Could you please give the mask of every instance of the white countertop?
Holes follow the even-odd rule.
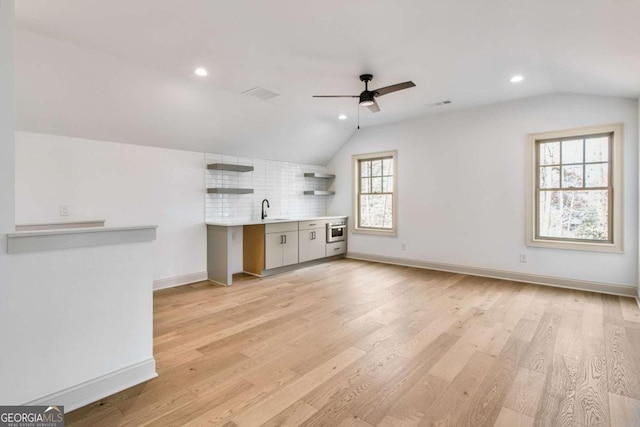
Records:
[[[319,217],[312,217],[290,218],[268,218],[264,221],[259,219],[255,220],[243,220],[245,221],[237,220],[239,221],[232,220],[221,222],[206,222],[205,225],[220,226],[231,227],[235,226],[254,225],[260,224],[281,223],[293,222],[308,221],[314,221],[338,219],[343,219],[348,217],[346,216],[323,216]]]

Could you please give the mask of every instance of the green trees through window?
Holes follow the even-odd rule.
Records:
[[[530,135],[528,139],[530,157],[528,159],[530,181],[527,187],[527,244],[531,246],[610,252],[622,252],[623,248],[623,127],[621,123],[576,129],[548,132]]]
[[[555,141],[537,141],[538,170],[537,179],[537,237],[557,239],[577,239],[611,242],[610,221],[611,210],[609,201],[611,197],[610,157],[612,142],[612,134],[594,135]]]

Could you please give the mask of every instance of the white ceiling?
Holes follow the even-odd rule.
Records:
[[[374,114],[360,107],[361,127],[551,92],[571,92],[632,97],[640,96],[640,1],[546,0],[527,1],[323,0],[245,0],[223,1],[201,0],[21,0],[16,2],[16,74],[17,128],[21,130],[182,149],[319,164],[324,164],[355,131],[358,107],[356,99],[312,99],[313,94],[357,94],[364,89],[358,74],[374,73],[374,89],[412,79],[418,87],[378,98],[382,111]],[[241,93],[258,85],[281,95],[266,102]],[[205,79],[194,76],[193,70],[200,65],[211,73]],[[509,84],[509,77],[520,72],[526,80],[518,85]],[[449,98],[453,104],[436,108],[430,104]],[[341,112],[349,116],[345,122],[336,120]]]

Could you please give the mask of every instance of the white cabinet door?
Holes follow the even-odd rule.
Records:
[[[265,270],[298,263],[298,231],[288,231],[290,232],[272,233],[265,234]]]
[[[285,242],[283,246],[282,261],[282,265],[288,265],[295,264],[299,262],[298,251],[298,231],[288,231],[290,232],[283,233]]]
[[[315,229],[313,230],[299,231],[299,262],[303,262],[325,257],[325,233],[324,229]]]
[[[283,265],[283,243],[284,239],[283,237],[284,233],[270,233],[265,235],[265,269],[268,269],[280,267]]]

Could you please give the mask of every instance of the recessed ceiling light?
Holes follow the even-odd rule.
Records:
[[[342,114],[338,116],[338,119],[341,120],[346,120],[347,118],[348,117],[344,114]]]
[[[196,68],[194,71],[195,74],[203,77],[208,75],[208,73],[206,69],[202,68]]]
[[[521,75],[514,75],[510,80],[511,83],[519,83],[523,81],[524,79],[525,78]]]

